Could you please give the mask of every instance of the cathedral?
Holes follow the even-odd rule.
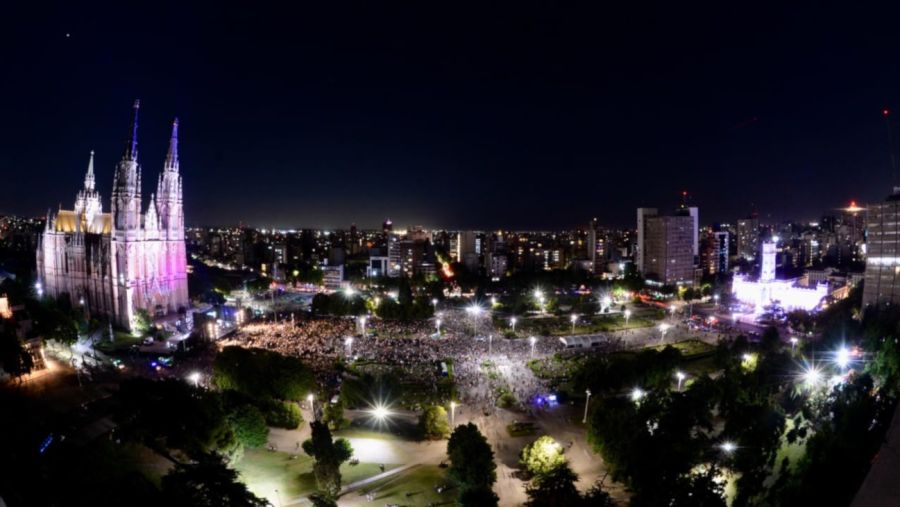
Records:
[[[182,186],[178,156],[178,120],[174,121],[166,160],[158,179],[156,193],[151,195],[145,211],[142,204],[141,169],[138,159],[138,125],[139,101],[135,101],[130,131],[121,160],[117,164],[114,176],[109,213],[104,213],[102,200],[95,187],[94,159],[92,150],[83,187],[78,193],[72,210],[58,210],[55,214],[48,212],[45,228],[39,239],[36,255],[38,278],[46,295],[56,298],[66,293],[75,307],[83,308],[92,316],[107,316],[118,326],[131,329],[137,310],[144,309],[153,317],[185,313],[189,307],[187,281]]]

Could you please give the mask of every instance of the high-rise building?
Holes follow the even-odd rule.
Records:
[[[695,235],[694,226],[694,218],[688,214],[681,214],[670,216],[650,215],[646,208],[638,209],[638,215],[643,221],[638,223],[639,249],[641,256],[641,272],[646,277],[667,285],[692,285],[694,278],[694,255],[693,240]]]
[[[867,252],[863,298],[863,307],[874,304],[889,303],[893,304],[900,303],[900,187],[895,187],[894,192],[885,202],[869,206],[868,211],[866,248]]]
[[[759,220],[753,216],[749,218],[741,219],[737,221],[737,255],[742,258],[749,261],[755,261],[759,254],[759,241],[760,237],[759,232]]]
[[[714,233],[714,239],[716,263],[716,273],[724,273],[728,271],[729,259],[729,233],[726,231],[718,231]]]
[[[645,249],[645,222],[647,217],[655,216],[659,213],[656,208],[637,208],[637,239],[635,247],[635,263],[639,272],[643,273],[646,271],[645,266],[645,257],[644,253]]]
[[[142,209],[141,169],[138,159],[138,122],[139,102],[135,101],[130,134],[114,175],[110,213],[103,213],[100,195],[96,190],[92,151],[83,188],[77,196],[73,210],[59,210],[54,214],[48,213],[44,231],[39,240],[36,255],[38,278],[44,292],[53,298],[66,294],[72,303],[92,315],[105,315],[124,328],[131,328],[137,310],[145,310],[152,316],[185,311],[189,308],[182,189],[178,155],[178,120],[174,121],[164,168],[159,176],[156,193],[151,195],[146,211]]]

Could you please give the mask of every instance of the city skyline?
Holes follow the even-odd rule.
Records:
[[[886,27],[890,12],[833,10],[723,13],[660,10],[652,13],[525,6],[513,13],[499,8],[449,12],[360,5],[340,12],[325,7],[250,13],[224,6],[213,13],[192,5],[177,9],[65,7],[40,17],[23,10],[5,36],[17,39],[16,51],[8,55],[9,78],[0,84],[0,103],[9,118],[0,128],[0,167],[11,177],[0,191],[1,212],[38,216],[47,202],[65,202],[67,188],[78,183],[89,152],[95,150],[99,191],[108,192],[127,116],[121,112],[136,97],[148,104],[148,123],[160,124],[177,115],[182,119],[184,167],[190,177],[186,214],[194,225],[246,224],[259,227],[376,227],[383,220],[456,229],[558,229],[576,227],[595,216],[611,227],[629,226],[635,207],[677,202],[678,192],[689,190],[704,222],[733,221],[755,211],[765,220],[816,220],[824,211],[850,202],[879,203],[891,190],[890,152],[882,109],[896,105],[900,70],[885,63],[900,46],[900,39]],[[148,133],[140,163],[147,169],[161,166],[165,135]],[[46,199],[32,199],[50,181],[59,182],[46,190]]]

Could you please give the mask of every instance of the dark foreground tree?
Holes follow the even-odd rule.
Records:
[[[330,430],[323,422],[314,421],[310,424],[312,432],[311,438],[304,441],[302,445],[304,452],[314,458],[313,471],[319,489],[325,497],[335,500],[341,488],[341,476],[339,468],[341,464],[350,459],[353,452],[352,448],[346,439],[333,440]]]
[[[493,453],[490,446],[475,424],[469,423],[465,425],[458,425],[451,435],[447,447],[447,451],[451,464],[449,470],[450,476],[458,482],[464,495],[468,490],[481,489],[491,490],[492,486],[496,481],[496,466]]]
[[[194,464],[178,464],[173,471],[163,477],[161,487],[164,498],[163,505],[174,507],[262,507],[269,506],[268,502],[255,496],[243,483],[239,482],[237,472],[227,467],[221,457],[213,455],[203,455]]]
[[[525,505],[532,507],[570,507],[578,505],[582,499],[575,485],[578,477],[566,462],[564,462],[535,477],[533,484],[528,487],[526,492],[529,498]]]
[[[4,371],[14,378],[27,374],[33,369],[33,360],[30,354],[24,347],[17,337],[13,332],[9,331],[0,330],[0,370]]]
[[[498,505],[499,498],[490,487],[481,486],[464,490],[460,495],[458,502],[461,507],[494,507]]]

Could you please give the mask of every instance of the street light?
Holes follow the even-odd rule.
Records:
[[[198,386],[201,379],[201,375],[200,372],[194,371],[188,375],[188,380],[192,382],[195,386],[196,387]]]
[[[348,357],[352,357],[352,350],[353,338],[351,337],[346,337],[345,340],[345,346],[346,346],[348,350],[347,355]]]
[[[630,395],[631,400],[636,403],[640,401],[646,394],[641,388],[637,387],[635,387],[632,391]]]
[[[457,403],[455,401],[451,401],[450,403],[451,413],[451,427],[455,427],[455,408],[457,407]]]
[[[510,325],[513,332],[514,334],[517,321],[517,318],[515,317],[511,317],[510,320]]]
[[[683,381],[684,381],[686,377],[685,373],[684,373],[680,371],[676,371],[675,375],[678,381],[678,391],[682,390]]]
[[[602,310],[604,309],[608,312],[611,306],[612,302],[612,300],[610,296],[605,296],[602,300],[602,304],[604,308],[602,308]]]
[[[718,447],[726,454],[730,455],[736,451],[737,446],[734,442],[730,441],[723,441]]]
[[[835,352],[835,363],[840,369],[845,370],[850,363],[851,357],[850,350],[843,346]]]
[[[669,324],[663,323],[659,325],[659,329],[661,333],[661,337],[660,344],[664,341],[666,333],[669,329],[671,327]]]
[[[795,350],[799,340],[795,337],[791,337],[789,341],[790,341],[792,348],[792,354]]]
[[[307,401],[309,402],[310,406],[313,416],[314,419],[315,417],[315,412],[314,401],[315,397],[313,393],[309,393],[307,397]]]
[[[489,334],[488,338],[489,346],[489,354],[492,354],[492,334]]]
[[[366,325],[367,317],[362,315],[359,319],[359,320],[361,327],[363,336],[364,335],[366,334]]]
[[[632,311],[628,309],[627,308],[624,312],[624,316],[627,328],[628,324]]]
[[[590,389],[586,389],[585,394],[586,392],[586,399],[584,415],[583,420],[583,424],[586,424],[587,417],[590,398],[592,393],[591,393]]]
[[[536,337],[532,336],[529,339],[531,347],[531,355],[532,359],[534,357],[535,345],[537,340]]]
[[[806,368],[802,374],[802,378],[807,387],[811,388],[814,387],[821,381],[822,375],[821,371],[813,365],[811,365]]]
[[[388,409],[382,405],[375,405],[377,406],[370,411],[373,417],[379,421],[384,421],[390,414]]]
[[[669,308],[671,316],[674,320],[674,316],[676,309],[676,307],[673,303]]]
[[[442,321],[439,317],[435,322],[436,326],[436,331],[439,335],[441,326]]]
[[[437,298],[433,298],[431,301],[433,306],[434,307],[436,308],[438,304],[438,300]]]
[[[575,326],[578,319],[578,317],[576,314],[572,314],[570,318],[570,319],[572,326],[572,334],[576,333],[575,332]]]

